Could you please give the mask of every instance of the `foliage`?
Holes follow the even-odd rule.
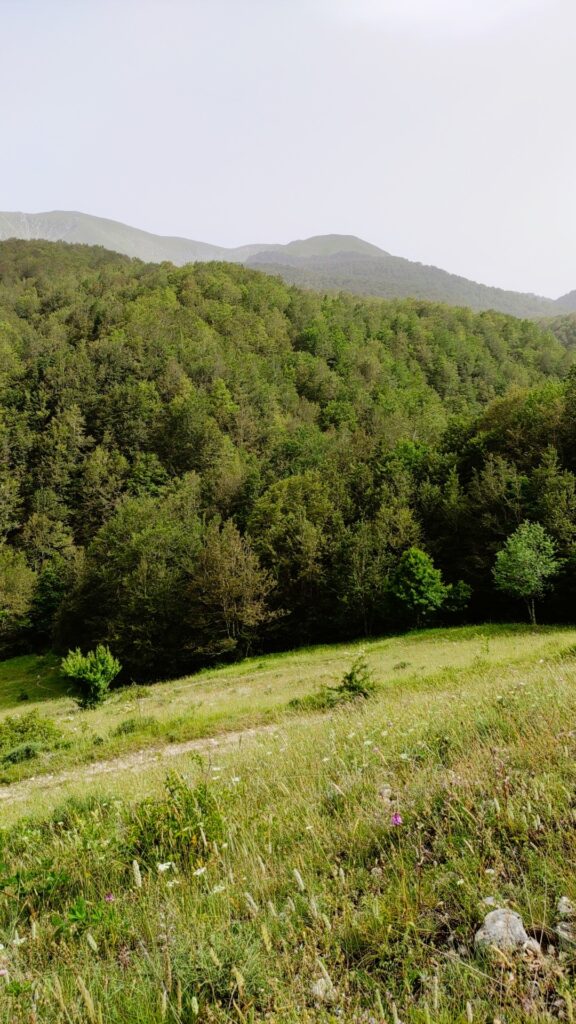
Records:
[[[323,710],[332,709],[343,704],[360,699],[367,699],[374,696],[376,689],[374,678],[364,655],[359,655],[352,664],[349,670],[345,672],[340,683],[334,687],[322,686],[318,692],[310,694],[302,698],[293,698],[288,706],[296,710]]]
[[[63,674],[70,678],[77,684],[81,691],[77,699],[79,706],[83,708],[93,707],[105,700],[111,683],[121,671],[121,664],[112,654],[109,648],[104,645],[98,645],[95,649],[84,656],[78,647],[75,651],[69,651],[68,655],[63,659],[61,667]]]
[[[357,657],[352,664],[349,670],[345,673],[338,689],[344,694],[354,697],[368,698],[374,695],[376,685],[371,671],[363,654]]]
[[[448,590],[443,582],[441,572],[435,567],[428,553],[412,546],[404,552],[400,559],[391,584],[392,593],[419,627],[431,613],[440,609],[447,599]]]
[[[536,623],[535,612],[535,599],[541,597],[551,585],[551,577],[557,574],[562,564],[556,554],[556,544],[541,524],[524,521],[507,540],[504,546],[497,554],[493,571],[495,583],[498,588],[526,601],[532,625]]]
[[[36,576],[34,572],[27,564],[25,555],[2,543],[0,547],[0,642],[10,641],[19,630],[23,630],[28,624],[28,618],[32,604]]]
[[[462,616],[468,592],[470,618],[514,616],[514,600],[495,590],[492,569],[496,552],[524,518],[541,524],[558,544],[558,555],[572,565],[576,559],[576,379],[568,373],[573,357],[548,329],[489,310],[480,314],[414,299],[385,301],[306,292],[236,264],[146,265],[97,248],[12,240],[0,244],[0,638],[5,653],[110,645],[131,676],[156,680],[259,650],[388,633],[427,615],[398,597],[398,566],[405,551],[415,547],[430,553],[448,592],[435,614]],[[545,604],[548,619],[565,617],[573,601],[573,573],[566,573]]]
[[[15,747],[30,743],[38,743],[45,747],[54,747],[62,738],[62,733],[51,719],[40,715],[38,711],[34,710],[23,715],[15,716],[7,716],[0,721],[0,756]]]

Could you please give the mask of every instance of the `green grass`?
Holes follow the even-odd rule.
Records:
[[[65,695],[70,683],[59,676],[55,659],[20,658],[0,664],[0,728],[4,717],[37,709],[41,715],[49,715],[62,733],[62,742],[56,749],[42,751],[32,760],[13,765],[0,763],[0,783],[8,783],[43,773],[53,773],[76,765],[106,760],[148,747],[209,737],[283,721],[295,713],[289,702],[318,693],[325,687],[338,684],[360,650],[364,651],[381,693],[421,686],[442,674],[486,663],[503,664],[545,654],[552,645],[576,643],[576,631],[488,625],[451,630],[432,630],[365,643],[319,647],[246,660],[240,664],[205,671],[191,677],[147,687],[125,687],[114,692],[110,700],[92,711],[80,711],[71,695]],[[24,687],[31,700],[19,704],[18,695]],[[127,720],[129,731],[122,732]]]
[[[558,896],[576,897],[576,663],[574,630],[483,629],[439,631],[366,645],[366,654],[380,683],[376,699],[313,717],[283,715],[275,729],[227,750],[173,759],[171,776],[154,764],[137,773],[77,778],[56,794],[31,782],[28,800],[9,809],[0,838],[0,964],[0,1022],[140,1024],[245,1021],[280,1024],[402,1021],[406,1024],[572,1020],[576,995],[574,956],[544,944],[544,955],[481,959],[473,950],[473,936],[487,908],[480,903],[488,896],[519,911],[535,935],[552,937]],[[285,703],[297,680],[311,688],[339,678],[355,651],[341,646],[275,657],[164,686],[176,701],[189,691],[215,701],[249,680],[253,699],[265,698],[272,678]],[[402,825],[392,825],[392,813],[402,814]],[[175,863],[161,874],[158,863]]]
[[[21,710],[43,704],[65,695],[70,688],[70,681],[64,678],[59,671],[59,659],[52,655],[43,656],[25,655],[0,662],[0,719],[4,713],[17,709]]]

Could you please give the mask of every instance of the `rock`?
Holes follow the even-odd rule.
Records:
[[[477,932],[474,940],[476,948],[487,948],[494,947],[504,953],[525,950],[540,952],[540,945],[526,933],[521,916],[517,913],[509,909],[499,908],[487,914],[481,927]]]
[[[565,949],[568,947],[572,949],[576,944],[576,929],[575,924],[567,920],[563,921],[560,921],[554,930],[560,941],[560,946]]]
[[[559,918],[564,919],[570,919],[576,917],[576,908],[572,902],[565,896],[559,898],[557,905],[557,913]]]

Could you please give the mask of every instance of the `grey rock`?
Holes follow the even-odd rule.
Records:
[[[487,949],[493,947],[503,952],[511,952],[525,950],[540,952],[540,945],[527,934],[521,916],[517,913],[509,909],[499,908],[487,914],[481,927],[477,932],[474,940],[476,948],[482,948]]]
[[[557,905],[557,914],[560,919],[571,919],[576,917],[576,908],[572,902],[565,895],[559,898]]]
[[[555,931],[559,939],[560,946],[564,948],[573,948],[576,944],[576,924],[566,920],[558,922]]]

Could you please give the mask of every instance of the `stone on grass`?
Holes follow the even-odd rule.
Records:
[[[564,919],[568,919],[576,917],[576,908],[570,899],[565,896],[559,898],[557,905],[557,913],[559,918]]]
[[[481,927],[477,932],[474,940],[476,948],[483,949],[494,948],[504,953],[527,950],[534,952],[540,952],[540,945],[527,934],[521,917],[518,913],[506,908],[498,908],[487,914]]]
[[[558,923],[555,929],[556,935],[557,935],[561,946],[565,949],[570,948],[573,952],[576,945],[576,930],[575,923],[568,920],[563,920]]]

